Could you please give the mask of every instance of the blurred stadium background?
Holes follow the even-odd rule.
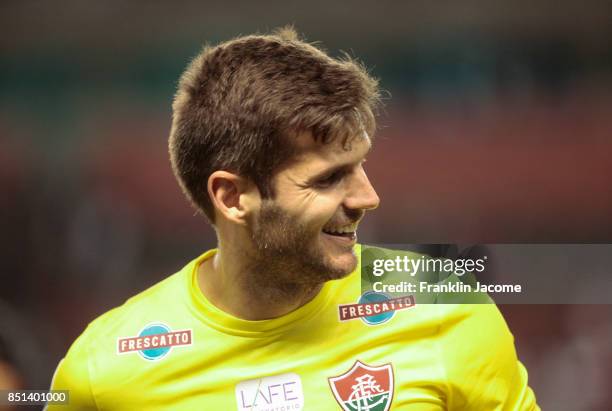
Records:
[[[40,1],[5,1],[0,4],[0,262],[0,379],[27,388],[47,388],[55,365],[71,342],[93,318],[176,270],[214,243],[213,231],[188,206],[175,183],[167,159],[166,143],[170,122],[170,104],[179,74],[205,41],[214,42],[291,23],[310,41],[320,41],[334,56],[344,50],[364,61],[388,92],[375,148],[366,166],[382,200],[381,207],[367,218],[360,234],[362,241],[384,243],[476,243],[611,242],[612,234],[612,2],[601,0],[578,2],[543,0],[443,2],[321,2],[161,2],[101,2],[68,0],[60,3]],[[610,305],[550,306],[502,306],[543,409],[559,410],[612,410],[612,330]]]

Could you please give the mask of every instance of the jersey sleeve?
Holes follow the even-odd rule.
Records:
[[[66,355],[60,362],[55,372],[51,386],[52,390],[69,390],[69,400],[67,405],[47,405],[45,410],[50,411],[97,410],[91,387],[91,379],[89,369],[89,361],[87,340],[85,331],[73,344]]]
[[[540,410],[536,402],[535,395],[528,385],[527,370],[518,360],[514,344],[514,339],[497,307],[493,304],[458,305],[459,314],[447,324],[442,324],[441,330],[444,340],[442,355],[447,376],[449,410],[498,410],[527,411]]]

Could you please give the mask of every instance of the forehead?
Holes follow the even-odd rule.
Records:
[[[305,133],[298,135],[294,141],[295,152],[293,158],[283,167],[279,171],[278,175],[300,175],[304,177],[308,175],[315,174],[339,166],[356,164],[362,161],[371,149],[372,144],[369,136],[364,132],[363,134],[350,138],[345,144],[340,137],[326,144],[314,140],[310,133]]]
[[[294,164],[312,161],[335,162],[341,162],[353,160],[358,162],[365,157],[370,150],[372,145],[371,140],[367,133],[363,132],[362,134],[350,137],[345,141],[341,138],[337,138],[330,142],[325,144],[315,140],[310,133],[302,133],[297,136],[294,142],[294,146],[296,151]]]

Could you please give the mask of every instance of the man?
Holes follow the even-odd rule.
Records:
[[[203,50],[183,74],[173,106],[174,114],[170,140],[172,167],[187,197],[215,226],[219,247],[203,254],[177,273],[94,321],[72,346],[55,373],[53,389],[69,389],[72,409],[147,410],[350,410],[537,409],[524,369],[517,361],[511,335],[494,305],[422,305],[398,312],[393,321],[381,323],[339,318],[339,309],[360,301],[359,248],[355,232],[366,211],[377,207],[379,200],[362,167],[373,140],[378,84],[353,60],[333,60],[319,49],[298,39],[290,28],[271,35],[243,37]]]

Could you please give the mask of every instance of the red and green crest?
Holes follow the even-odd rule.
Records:
[[[341,375],[329,378],[329,384],[336,399],[344,411],[388,411],[392,402],[394,389],[394,380],[392,367],[390,363],[379,366],[370,366],[360,362],[356,361],[349,371]]]

